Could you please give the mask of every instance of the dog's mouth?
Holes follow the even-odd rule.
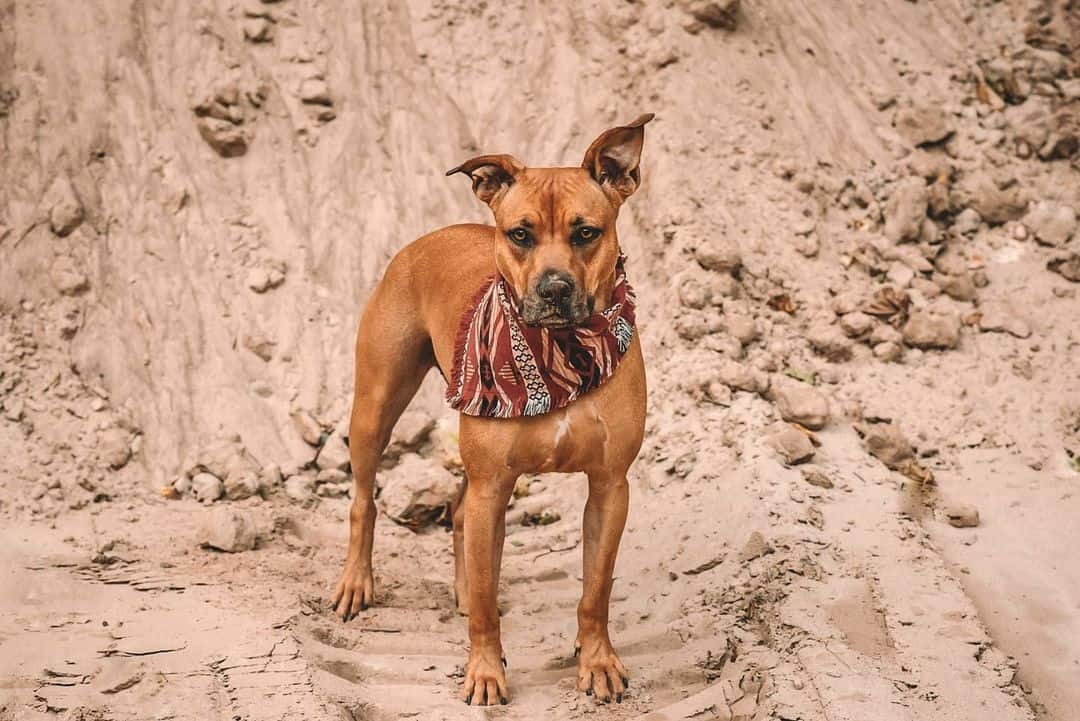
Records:
[[[592,304],[582,303],[553,305],[548,303],[541,302],[531,302],[527,300],[520,305],[519,310],[521,316],[526,325],[552,329],[571,328],[579,325],[587,319],[590,313],[589,306]]]

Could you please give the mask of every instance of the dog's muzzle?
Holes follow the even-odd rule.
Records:
[[[521,312],[524,322],[529,325],[547,327],[567,327],[577,325],[586,319],[590,312],[589,305],[581,288],[568,273],[557,271],[546,271],[539,277],[532,291],[523,299]]]

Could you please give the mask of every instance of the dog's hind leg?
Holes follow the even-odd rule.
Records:
[[[374,497],[376,469],[395,423],[416,392],[434,360],[430,339],[418,322],[400,282],[395,283],[392,265],[383,281],[373,294],[362,317],[356,343],[355,388],[349,439],[350,460],[354,479],[354,494],[349,517],[349,546],[343,572],[332,597],[335,613],[347,621],[373,603],[372,549],[376,511]]]

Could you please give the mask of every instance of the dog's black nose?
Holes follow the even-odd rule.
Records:
[[[547,271],[540,278],[537,284],[537,293],[541,299],[556,306],[564,304],[569,300],[574,287],[572,279],[567,274],[555,271]]]

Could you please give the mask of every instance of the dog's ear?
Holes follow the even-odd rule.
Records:
[[[582,165],[617,205],[624,201],[636,190],[640,183],[639,163],[644,139],[644,127],[655,115],[648,113],[640,116],[628,125],[611,128],[600,135],[590,146],[586,152]]]
[[[525,165],[509,154],[492,154],[475,157],[448,171],[447,176],[457,173],[465,173],[471,178],[474,192],[480,200],[492,207],[505,192],[515,181],[515,177],[525,169]]]

